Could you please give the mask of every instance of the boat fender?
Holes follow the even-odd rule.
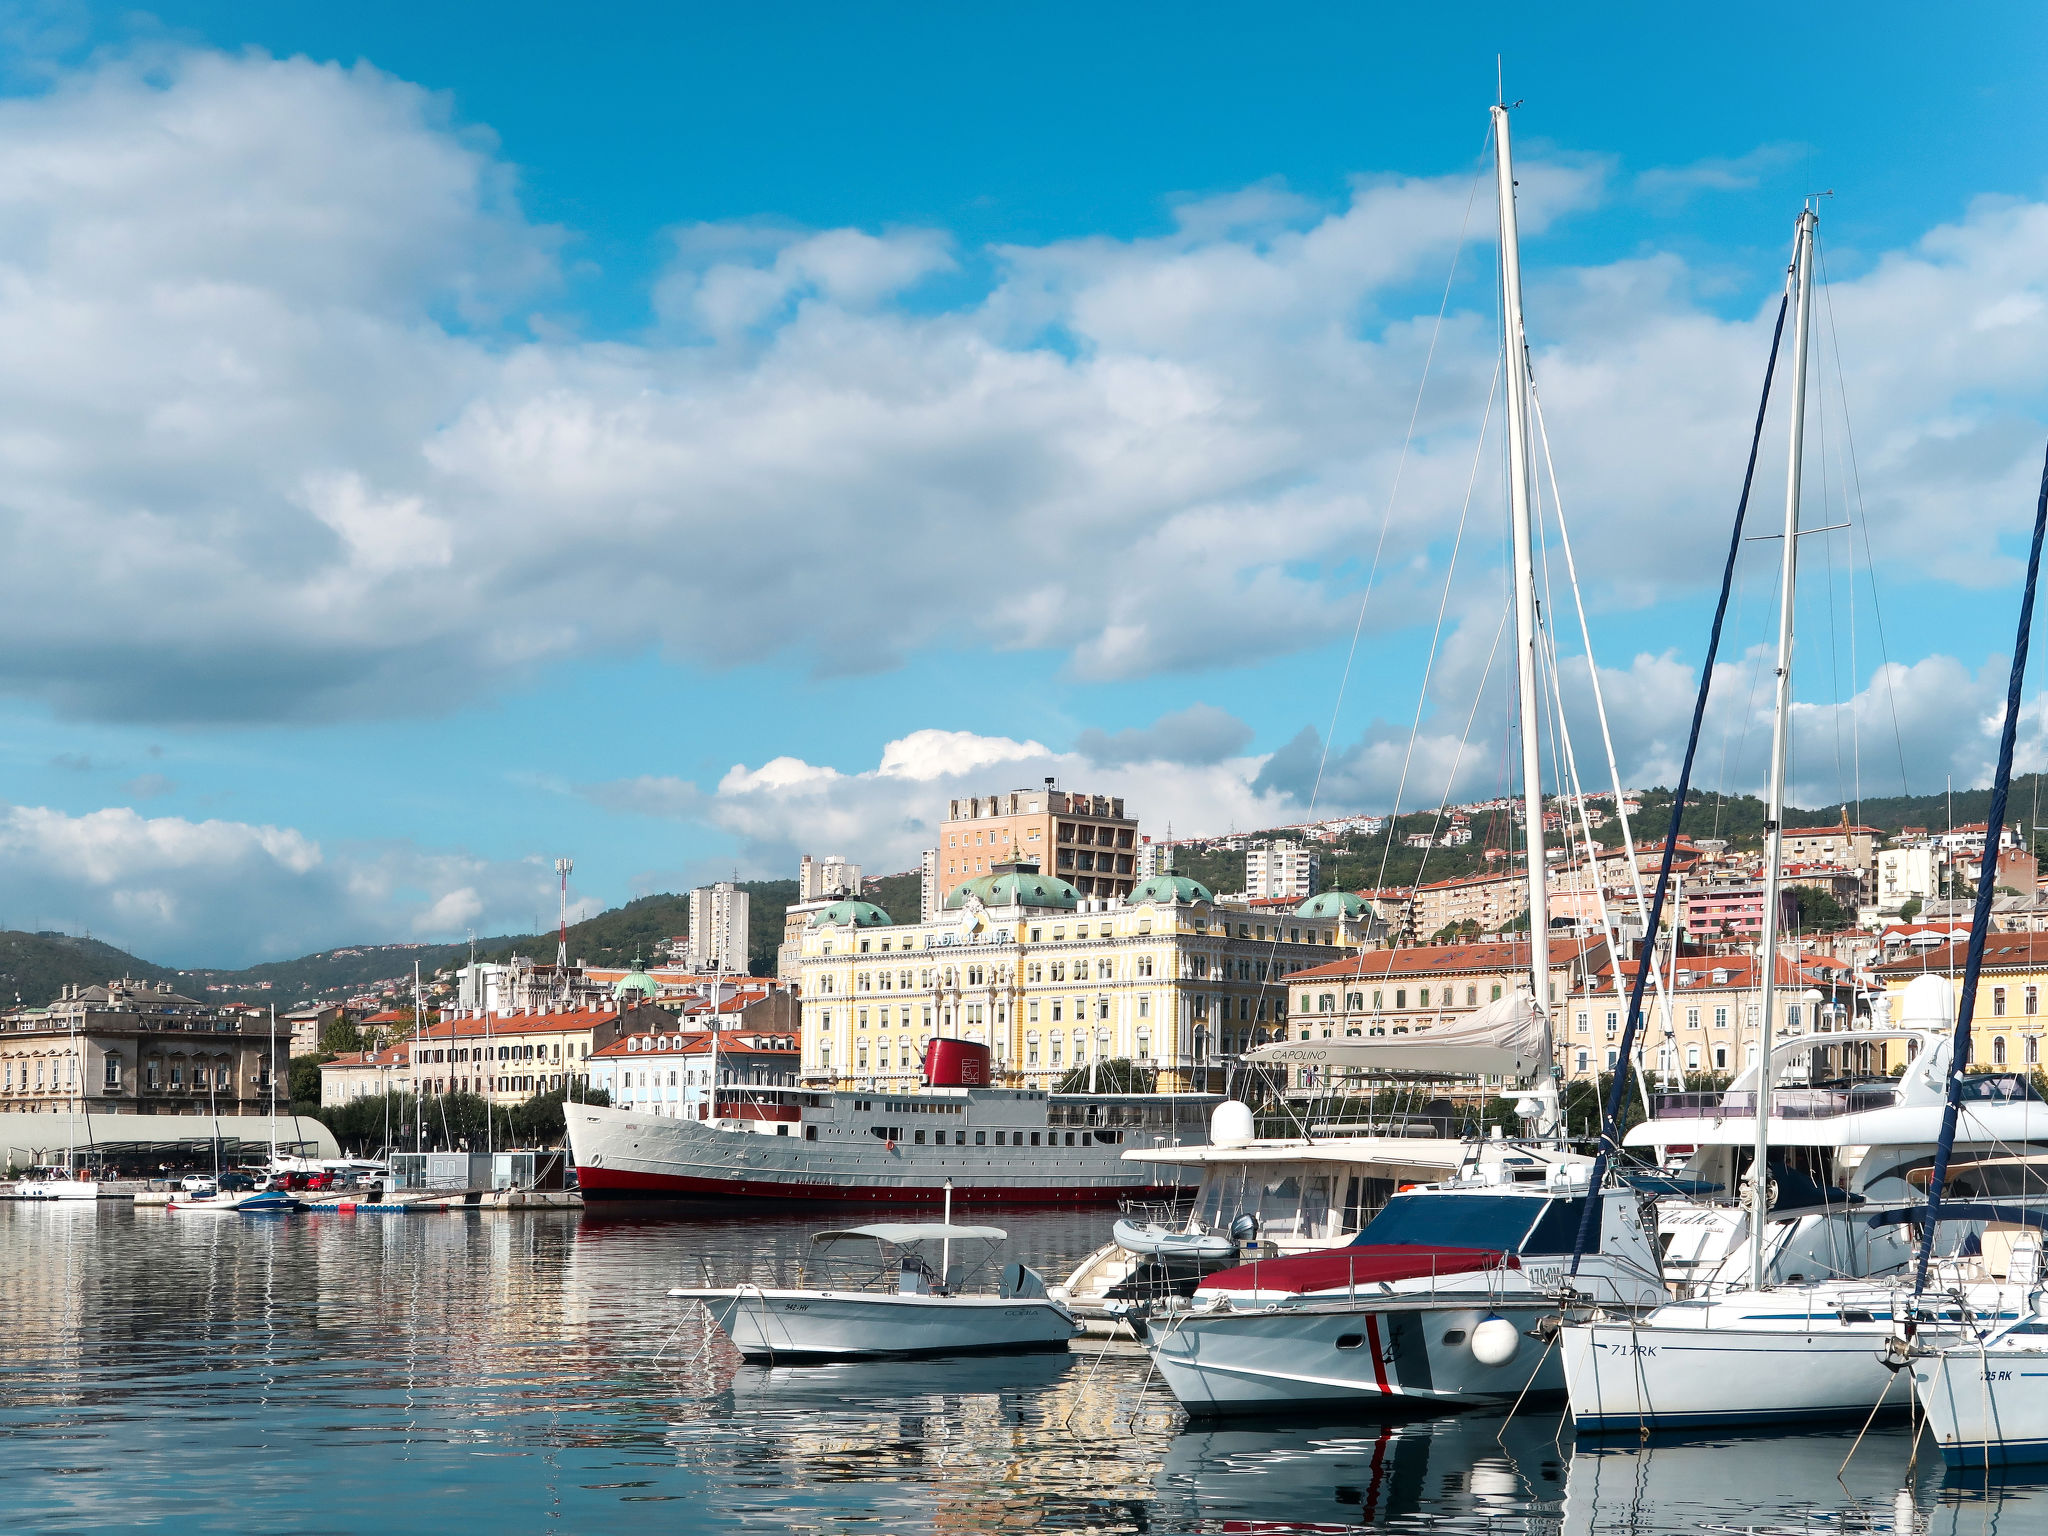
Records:
[[[1472,1330],[1469,1346],[1474,1357],[1481,1365],[1501,1367],[1513,1360],[1519,1350],[1520,1334],[1513,1323],[1497,1315],[1489,1315]]]

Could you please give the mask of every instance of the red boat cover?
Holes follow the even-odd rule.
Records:
[[[1505,1268],[1520,1269],[1519,1256],[1488,1249],[1410,1245],[1376,1245],[1346,1247],[1263,1261],[1203,1276],[1200,1290],[1281,1292],[1295,1294],[1345,1289],[1351,1286],[1435,1276],[1442,1277]]]

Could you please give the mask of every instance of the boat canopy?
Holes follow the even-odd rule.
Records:
[[[982,1226],[947,1225],[942,1223],[880,1223],[819,1233],[812,1240],[817,1244],[851,1240],[870,1240],[902,1246],[932,1242],[978,1240],[993,1243],[1006,1241],[1008,1235],[1004,1229]]]
[[[1331,1072],[1362,1071],[1432,1072],[1456,1075],[1507,1075],[1523,1081],[1532,1078],[1546,1063],[1546,1026],[1544,1017],[1527,994],[1518,992],[1490,1002],[1464,1018],[1416,1026],[1404,1033],[1271,1043],[1243,1053],[1243,1062],[1322,1067]]]

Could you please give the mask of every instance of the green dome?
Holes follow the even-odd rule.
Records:
[[[1295,914],[1306,917],[1329,919],[1354,919],[1369,912],[1368,903],[1361,897],[1350,892],[1327,891],[1308,898],[1295,909]]]
[[[982,876],[964,882],[948,895],[945,905],[949,910],[963,907],[970,895],[977,897],[984,906],[994,908],[1016,906],[1072,910],[1077,906],[1080,898],[1075,887],[1061,879],[1027,870]]]
[[[650,999],[658,998],[660,989],[655,979],[645,972],[637,969],[624,976],[612,986],[613,1000],[623,1000],[631,994],[638,994]]]
[[[1127,906],[1148,902],[1198,902],[1213,903],[1215,899],[1210,890],[1190,877],[1159,873],[1139,883],[1124,900]]]
[[[811,927],[838,926],[869,927],[894,925],[894,919],[884,910],[870,902],[854,899],[845,899],[833,903],[812,916],[807,925]]]

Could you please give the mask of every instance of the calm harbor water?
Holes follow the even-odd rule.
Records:
[[[75,1210],[0,1203],[0,1274],[7,1319],[0,1369],[0,1512],[9,1531],[145,1530],[226,1532],[1033,1531],[1853,1532],[2048,1533],[2048,1483],[1945,1476],[1936,1455],[1910,1467],[1904,1426],[1874,1429],[1838,1482],[1854,1431],[1680,1444],[1588,1446],[1560,1429],[1557,1407],[1390,1423],[1189,1425],[1136,1353],[775,1370],[743,1366],[662,1291],[674,1283],[791,1277],[812,1231],[857,1213],[685,1220],[548,1213],[437,1217],[189,1218],[114,1204]],[[1054,1275],[1101,1239],[1102,1213],[1006,1213],[1015,1253]]]

